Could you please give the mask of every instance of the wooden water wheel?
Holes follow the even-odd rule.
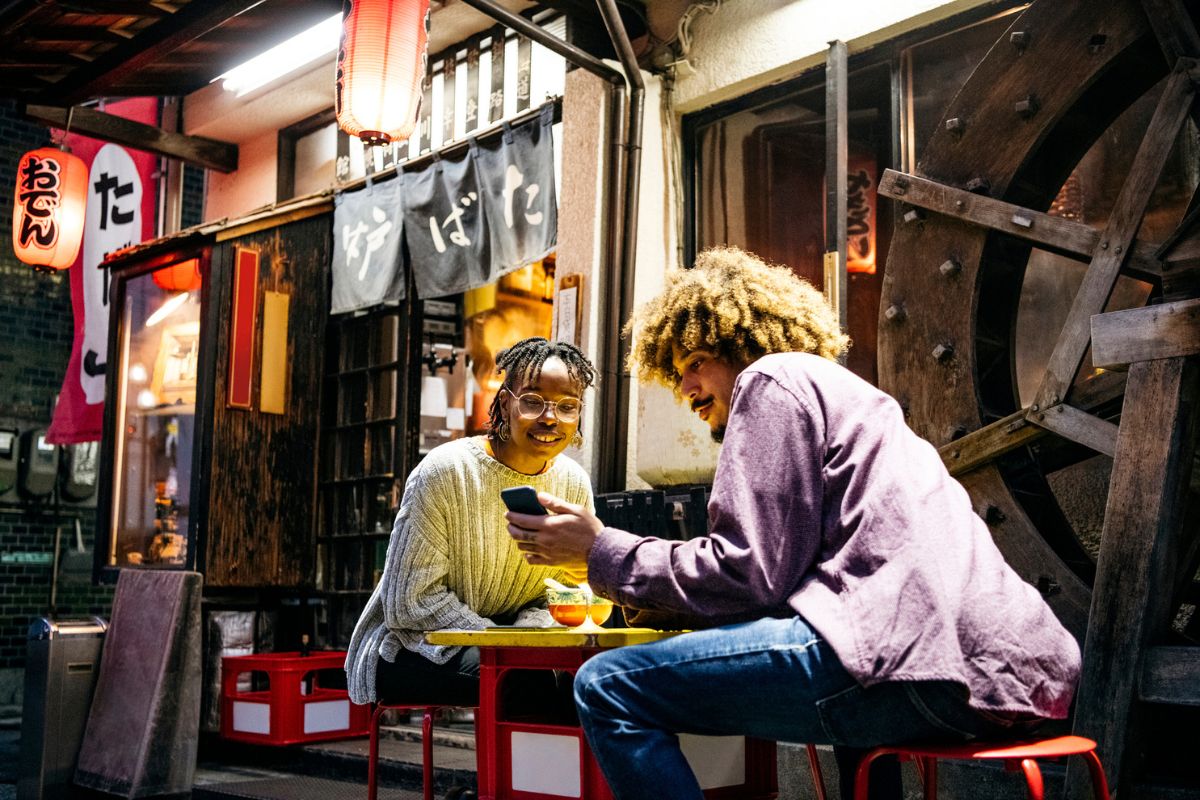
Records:
[[[879,383],[902,402],[914,430],[939,447],[945,463],[967,488],[1009,562],[1038,589],[1084,645],[1085,672],[1076,702],[1075,731],[1099,739],[1106,768],[1128,788],[1135,773],[1140,700],[1200,706],[1200,649],[1171,639],[1170,621],[1183,603],[1197,604],[1195,576],[1200,549],[1194,517],[1196,490],[1191,480],[1200,394],[1200,247],[1199,194],[1194,191],[1172,234],[1155,242],[1139,239],[1143,218],[1173,145],[1189,116],[1200,125],[1198,3],[1176,0],[1036,0],[996,43],[949,107],[913,175],[887,171],[879,191],[897,202],[897,223],[882,292],[879,326]],[[1074,258],[1087,268],[1031,402],[1020,403],[1014,366],[1017,307],[1032,248]],[[1094,141],[1132,104],[1153,90],[1158,102],[1106,222],[1100,228],[1047,212],[1069,176]],[[1098,452],[1113,458],[1098,559],[1085,552],[1049,486],[1049,471]],[[1102,313],[1121,275],[1146,282],[1151,306],[1113,314]],[[1068,773],[1071,794],[1087,787],[1087,778]]]

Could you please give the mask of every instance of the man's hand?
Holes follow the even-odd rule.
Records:
[[[561,567],[576,571],[586,571],[588,556],[603,523],[583,506],[571,503],[544,492],[538,492],[538,499],[550,515],[527,515],[510,511],[505,514],[509,522],[508,530],[529,564]]]

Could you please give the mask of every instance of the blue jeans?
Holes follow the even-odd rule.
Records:
[[[896,682],[864,687],[848,674],[827,643],[799,617],[788,619],[765,619],[686,634],[658,642],[609,650],[595,656],[583,665],[575,678],[575,699],[586,738],[617,800],[680,798],[699,799],[702,792],[678,745],[677,733],[708,735],[743,735],[778,741],[866,748],[885,744],[923,740],[958,741],[1002,733],[1011,723],[968,708],[965,688],[949,682],[905,683]]]

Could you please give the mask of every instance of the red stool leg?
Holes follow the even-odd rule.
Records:
[[[1096,800],[1109,800],[1110,796],[1109,789],[1104,771],[1101,762],[1093,749],[1081,754],[1086,761],[1090,773],[1093,786],[1093,790]]]
[[[379,742],[379,718],[387,708],[377,705],[373,712],[370,725],[369,744],[368,777],[368,800],[377,800],[377,769]]]
[[[827,800],[826,790],[822,772],[817,751],[814,745],[810,744],[806,747],[811,771],[813,776],[815,792],[817,800]]]
[[[882,755],[886,755],[888,751],[882,748],[877,748],[866,753],[861,759],[855,772],[854,789],[854,800],[868,800],[869,779],[870,767],[874,760]]]
[[[1036,760],[1029,758],[1025,758],[1020,763],[1021,768],[1024,773],[1027,784],[1029,800],[1043,800],[1044,794],[1044,784],[1042,774]]]
[[[433,800],[433,716],[435,711],[435,707],[426,707],[423,714],[422,727],[423,780],[423,800]]]

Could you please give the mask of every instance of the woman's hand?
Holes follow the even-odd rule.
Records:
[[[588,556],[603,523],[583,506],[566,501],[544,492],[538,492],[538,500],[548,511],[549,515],[529,515],[508,511],[506,515],[508,531],[530,565],[555,566],[577,571],[586,571]]]

